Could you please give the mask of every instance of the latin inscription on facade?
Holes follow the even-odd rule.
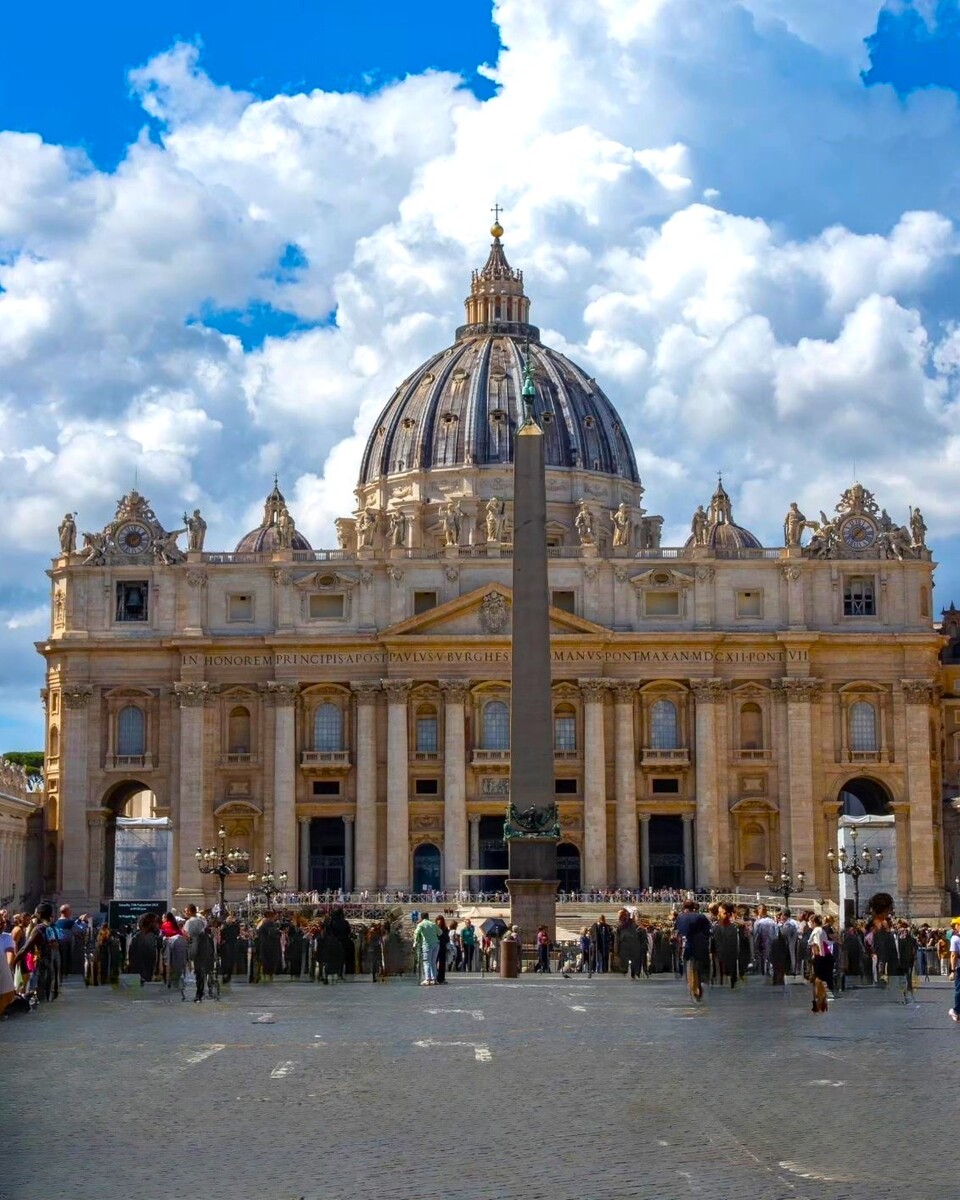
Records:
[[[288,652],[256,654],[184,654],[182,662],[183,667],[290,667],[365,666],[386,667],[391,665],[452,664],[505,665],[511,662],[510,650],[451,650]],[[801,649],[773,650],[719,650],[699,649],[677,650],[605,650],[556,648],[551,655],[554,663],[643,664],[713,663],[744,664],[768,664],[801,663],[809,661],[809,652]]]

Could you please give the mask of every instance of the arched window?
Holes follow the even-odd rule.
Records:
[[[251,723],[249,710],[244,706],[236,706],[230,711],[228,721],[228,753],[233,754],[251,754]]]
[[[651,710],[651,740],[653,749],[669,750],[678,748],[679,737],[677,708],[671,700],[661,699],[654,703]]]
[[[420,705],[416,713],[416,751],[422,753],[438,753],[438,720],[436,710],[432,705]]]
[[[574,707],[568,704],[559,704],[554,711],[554,747],[556,752],[575,753],[577,748],[576,733],[576,713]]]
[[[873,705],[865,701],[857,701],[851,706],[850,715],[850,747],[853,752],[877,752],[877,732],[876,711]]]
[[[330,702],[324,702],[316,710],[314,716],[314,751],[339,751],[343,749],[343,721],[341,709],[336,705]]]
[[[482,713],[482,728],[483,748],[489,750],[508,750],[510,745],[509,712],[507,704],[502,701],[495,700],[487,703],[484,707]]]
[[[740,750],[763,750],[763,722],[762,711],[759,705],[751,702],[743,705],[740,710]]]
[[[129,704],[120,710],[117,720],[117,752],[120,757],[145,755],[145,719],[142,709]]]

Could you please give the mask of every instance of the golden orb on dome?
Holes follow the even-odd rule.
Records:
[[[500,238],[503,234],[503,228],[499,222],[495,222],[491,228],[491,235],[495,238]]]

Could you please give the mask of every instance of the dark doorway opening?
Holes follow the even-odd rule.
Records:
[[[581,888],[581,859],[579,850],[571,844],[562,843],[557,846],[557,868],[560,890],[564,892],[579,892]]]
[[[439,890],[441,883],[441,856],[439,848],[431,843],[424,843],[417,847],[414,853],[413,892],[420,893]]]
[[[890,797],[885,787],[877,781],[864,777],[858,777],[844,784],[839,796],[842,806],[843,815],[852,817],[875,816],[886,816],[890,814]]]
[[[480,818],[479,827],[479,869],[484,870],[507,870],[509,866],[507,846],[503,838],[504,819],[495,815]],[[505,875],[481,876],[478,883],[479,890],[485,892],[506,891]]]
[[[650,886],[654,888],[682,888],[684,879],[683,819],[679,816],[660,815],[651,817],[649,825],[649,840]]]
[[[344,886],[345,874],[345,826],[340,817],[314,818],[310,824],[310,856],[309,885],[312,890],[323,892],[336,890]]]

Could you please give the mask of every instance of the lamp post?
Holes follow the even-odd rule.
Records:
[[[845,846],[842,845],[836,855],[832,849],[827,854],[831,870],[837,875],[845,875],[853,879],[855,898],[855,917],[860,918],[859,881],[861,876],[877,873],[882,865],[883,855],[882,849],[878,849],[874,855],[867,846],[862,847],[858,857],[857,848],[858,830],[855,826],[850,832],[853,843],[852,854],[848,856]]]
[[[283,871],[275,875],[272,869],[271,855],[266,855],[264,861],[265,870],[261,874],[251,873],[247,877],[251,892],[256,895],[262,896],[267,908],[272,907],[272,901],[275,896],[284,890],[288,879],[287,871]]]
[[[237,847],[226,849],[226,829],[221,825],[218,831],[219,846],[215,848],[197,849],[195,855],[199,871],[203,874],[216,875],[219,879],[219,902],[221,919],[226,915],[225,892],[225,882],[227,877],[247,869],[248,852]]]
[[[781,857],[779,875],[770,870],[765,873],[764,878],[770,888],[784,897],[784,906],[788,908],[790,895],[804,888],[806,874],[802,871],[798,871],[795,880],[789,869],[787,857],[784,853]]]

